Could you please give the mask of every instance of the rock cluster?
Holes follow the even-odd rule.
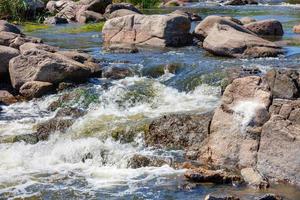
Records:
[[[294,184],[300,186],[300,181],[299,177],[300,151],[300,104],[299,97],[300,93],[299,86],[299,72],[295,70],[277,70],[273,69],[260,77],[251,75],[241,78],[234,79],[226,88],[222,97],[221,103],[215,111],[212,117],[208,115],[204,123],[200,120],[194,120],[193,123],[186,121],[187,117],[179,117],[175,118],[171,115],[153,122],[148,132],[145,136],[148,145],[153,146],[158,145],[168,148],[175,148],[179,145],[181,149],[185,149],[187,159],[195,159],[202,165],[208,167],[210,174],[219,174],[211,177],[222,177],[217,169],[224,169],[235,172],[240,170],[241,178],[252,187],[259,188],[265,188],[269,186],[269,181],[282,181]],[[201,182],[218,182],[219,179],[208,180],[202,166],[188,171],[186,177],[191,180]],[[202,125],[196,124],[200,127],[193,128],[197,122]],[[202,131],[196,131],[201,127]],[[191,140],[186,140],[186,138],[191,138]],[[186,143],[183,141],[191,141]]]
[[[132,14],[143,14],[131,4],[127,3],[114,3],[113,5],[111,0],[81,0],[77,2],[70,0],[61,0],[57,1],[48,1],[46,8],[51,14],[55,14],[55,16],[47,18],[45,21],[46,24],[55,24],[72,22],[76,22],[83,23],[104,21],[111,18],[120,17]]]
[[[194,35],[203,42],[203,48],[211,53],[215,55],[221,56],[234,57],[275,57],[283,53],[281,47],[272,42],[266,40],[259,37],[258,35],[282,35],[283,33],[281,24],[277,21],[273,20],[254,22],[247,24],[243,26],[239,20],[233,18],[216,16],[208,16],[195,28]]]
[[[0,72],[1,76],[10,78],[3,78],[0,83],[11,84],[14,90],[12,93],[17,93],[29,99],[33,98],[37,98],[53,91],[57,87],[60,82],[70,81],[77,82],[82,82],[93,76],[97,76],[101,70],[100,65],[88,54],[75,51],[60,51],[59,48],[44,44],[43,44],[41,39],[37,38],[27,37],[15,26],[5,21],[1,20],[0,23]],[[16,99],[11,97],[10,91],[2,90],[1,97],[1,103],[8,104],[16,102]]]

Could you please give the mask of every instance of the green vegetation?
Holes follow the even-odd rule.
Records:
[[[96,23],[88,24],[76,27],[70,27],[64,28],[58,31],[61,33],[75,34],[87,32],[98,32],[102,31],[103,25],[104,27],[104,22],[98,22],[100,23]]]
[[[30,23],[29,22],[21,24],[23,25],[25,33],[26,32],[32,32],[40,30],[42,30],[47,29],[51,26],[42,24],[34,23]]]
[[[115,0],[112,2],[116,3],[125,2],[130,3],[140,8],[146,9],[158,7],[161,2],[160,0]]]
[[[0,0],[0,19],[10,19],[12,20],[23,21],[24,17],[25,16],[28,9],[28,6],[25,0]]]
[[[27,0],[0,0],[0,19],[3,19],[15,21],[19,22],[29,20],[34,20],[38,22],[41,22],[44,18],[45,12],[41,10],[40,11],[32,10],[32,9],[27,2]],[[43,0],[46,4],[49,0]]]

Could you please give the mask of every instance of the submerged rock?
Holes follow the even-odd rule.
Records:
[[[67,129],[73,125],[76,119],[84,115],[85,111],[82,110],[77,108],[65,107],[67,108],[62,108],[56,113],[55,117],[44,122],[37,124],[36,129],[36,133],[35,133],[39,140],[46,140],[50,134],[54,132],[58,132],[63,133],[67,131]]]
[[[239,31],[227,25],[220,25],[216,24],[211,30],[209,34],[205,39],[203,43],[204,49],[215,55],[219,56],[236,57],[255,57],[253,58],[262,57],[275,57],[283,53],[281,47],[272,42],[265,40],[254,35]]]
[[[14,135],[0,136],[0,143],[7,143],[24,142],[30,144],[36,144],[38,142],[38,138],[35,135],[31,134],[24,134],[20,135]]]
[[[272,20],[265,20],[249,23],[245,25],[244,26],[251,31],[256,34],[262,36],[282,36],[284,33],[282,25],[278,20],[270,19]]]
[[[166,115],[155,120],[150,124],[149,128],[149,132],[145,136],[145,143],[149,146],[157,146],[174,149],[188,149],[193,147],[197,148],[201,146],[201,142],[209,135],[209,128],[210,122],[212,118],[213,112],[201,114],[176,114]]]
[[[169,161],[168,163],[166,160],[162,159],[152,156],[148,156],[140,155],[137,154],[130,158],[130,160],[128,162],[128,167],[135,169],[143,167],[160,167],[167,164],[171,166],[172,163]]]
[[[198,168],[189,170],[185,173],[185,177],[190,181],[202,183],[208,183],[224,184],[236,182],[240,182],[242,180],[241,177],[235,174],[227,172],[223,170],[210,170],[200,167]]]
[[[103,69],[102,73],[102,77],[112,79],[122,79],[133,75],[133,73],[129,68],[113,66],[109,66],[111,67],[107,67]]]
[[[163,47],[171,46],[175,47],[188,45],[192,42],[192,38],[189,32],[191,25],[190,21],[183,16],[177,15],[129,15],[123,17],[115,18],[108,20],[105,24],[102,32],[104,41],[108,47],[111,43],[120,44],[133,44],[138,46],[142,46]]]

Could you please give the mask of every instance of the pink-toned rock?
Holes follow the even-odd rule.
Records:
[[[218,56],[235,57],[255,57],[253,58],[260,57],[275,57],[283,53],[282,48],[274,43],[258,37],[258,36],[244,32],[235,29],[230,26],[226,25],[215,24],[215,26],[210,30],[208,35],[205,39],[203,43],[203,48],[213,54]]]
[[[177,15],[130,15],[122,17],[114,18],[107,21],[106,22],[103,28],[102,34],[105,44],[108,45],[112,43],[119,44],[133,44],[139,46],[148,46],[161,47],[174,46],[172,47],[184,46],[190,44],[192,39],[189,32],[191,24],[189,20],[183,16]]]
[[[231,169],[236,168],[254,167],[256,165],[257,155],[257,151],[259,147],[259,134],[261,130],[261,126],[270,118],[267,110],[271,102],[271,93],[267,84],[263,82],[261,78],[256,76],[250,76],[248,77],[235,79],[226,89],[222,98],[221,104],[215,111],[211,124],[209,138],[199,154],[200,156],[200,160],[205,161],[215,166],[227,167]]]
[[[295,33],[299,33],[300,35],[300,23],[299,25],[295,25],[293,28],[293,32]]]
[[[263,36],[282,36],[284,33],[282,25],[278,20],[270,19],[272,20],[265,20],[249,23],[245,25],[244,26],[252,32],[258,35]]]

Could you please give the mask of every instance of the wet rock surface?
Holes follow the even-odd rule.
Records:
[[[145,136],[145,141],[147,145],[152,146],[159,146],[167,148],[176,149],[182,149],[189,148],[198,147],[204,139],[208,136],[209,132],[209,127],[210,123],[213,113],[211,112],[209,113],[187,115],[189,114],[177,114],[167,115],[155,120],[150,124],[149,128],[149,132]]]
[[[58,110],[56,114],[53,118],[41,123],[37,124],[36,128],[37,132],[35,134],[38,138],[40,140],[46,140],[49,136],[50,134],[55,132],[57,131],[62,133],[66,131],[67,131],[67,129],[73,125],[76,119],[84,115],[85,115],[85,111],[82,110],[77,108],[65,107],[67,108],[62,108]]]
[[[194,182],[205,183],[209,183],[207,182],[219,184],[224,184],[236,182],[240,182],[242,180],[240,176],[232,173],[227,172],[223,170],[210,170],[203,168],[200,167],[195,169],[189,170],[185,173],[185,177],[189,180]]]
[[[140,155],[137,154],[130,158],[129,163],[128,161],[128,166],[131,168],[135,169],[143,167],[160,167],[164,165],[168,165],[171,166],[172,164],[172,160],[165,160],[160,158],[148,156]]]

